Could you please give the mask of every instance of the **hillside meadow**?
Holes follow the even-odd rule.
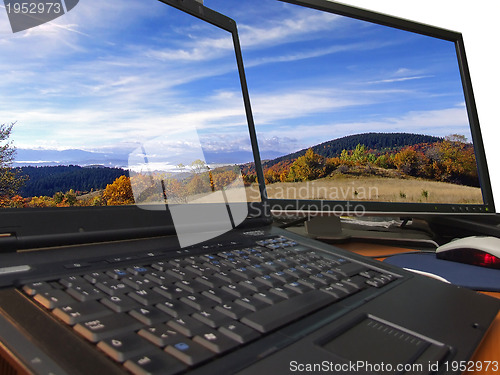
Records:
[[[336,201],[341,200],[395,202],[422,203],[463,204],[483,204],[480,188],[435,181],[431,181],[415,178],[406,178],[361,177],[357,178],[333,179],[328,178],[302,182],[280,182],[267,185],[267,192],[270,199],[319,199]]]

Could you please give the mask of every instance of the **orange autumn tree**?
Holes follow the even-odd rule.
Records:
[[[132,189],[129,177],[122,175],[115,180],[112,184],[108,184],[103,194],[103,197],[107,205],[123,205],[134,204],[134,198]]]

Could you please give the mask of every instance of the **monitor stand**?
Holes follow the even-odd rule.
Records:
[[[413,244],[419,247],[437,247],[438,245],[433,239],[433,235],[425,230],[429,229],[422,223],[412,220],[412,225],[407,225],[407,221],[396,220],[393,218],[384,218],[384,220],[371,221],[351,218],[343,219],[337,216],[317,216],[311,218],[305,222],[305,234],[310,237],[313,237],[319,240],[331,242],[333,241],[360,240],[374,242],[396,242],[399,244]]]

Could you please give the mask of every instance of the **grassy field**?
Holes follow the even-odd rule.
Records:
[[[268,198],[281,199],[308,199],[345,200],[368,201],[441,203],[482,204],[482,196],[480,188],[465,186],[442,182],[429,181],[415,178],[407,178],[360,177],[356,178],[334,179],[321,179],[307,182],[287,183],[289,182],[271,184],[267,186]]]

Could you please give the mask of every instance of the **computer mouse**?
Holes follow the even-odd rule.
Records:
[[[436,253],[437,258],[447,260],[484,267],[500,269],[500,239],[495,237],[487,236],[472,236],[454,240],[437,248]]]

